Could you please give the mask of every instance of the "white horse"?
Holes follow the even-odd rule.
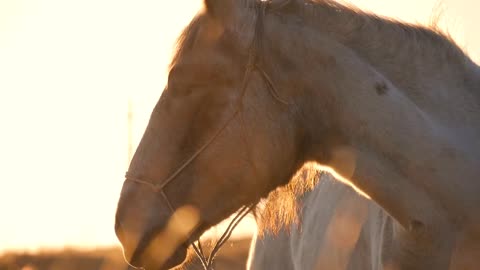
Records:
[[[298,198],[300,207],[299,215],[299,221],[282,228],[278,233],[273,233],[268,230],[254,237],[251,248],[248,265],[250,270],[263,270],[267,269],[284,270],[312,270],[317,269],[340,270],[378,270],[383,269],[394,270],[396,263],[390,250],[398,248],[399,242],[395,240],[395,227],[400,226],[391,217],[374,202],[359,194],[350,187],[339,182],[330,175],[324,174],[315,189]]]
[[[425,269],[478,269],[475,261],[462,261],[462,258],[480,255],[480,249],[471,250],[459,248],[451,256],[443,257],[440,252],[435,262],[444,261],[452,267],[445,266],[441,268],[435,267],[429,255],[430,249],[416,239],[405,234],[404,228],[375,202],[364,197],[350,187],[341,183],[328,174],[323,174],[317,186],[312,190],[297,198],[300,209],[298,215],[300,221],[291,223],[277,232],[272,232],[267,228],[262,228],[264,231],[254,237],[251,246],[248,265],[248,270],[263,270],[267,269],[284,270],[374,270]],[[477,244],[479,239],[462,239],[473,244]],[[399,252],[404,253],[402,257],[395,256]],[[441,242],[444,235],[438,235]]]

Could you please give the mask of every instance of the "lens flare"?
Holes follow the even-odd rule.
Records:
[[[165,229],[155,237],[155,238],[150,244],[150,246],[147,250],[149,258],[153,259],[157,265],[163,265],[167,259],[171,257],[177,248],[187,240],[198,224],[200,219],[199,211],[194,206],[184,206],[177,209],[170,219]]]

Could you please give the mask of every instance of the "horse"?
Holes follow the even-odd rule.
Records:
[[[473,269],[479,263],[480,235],[480,140],[480,67],[450,38],[434,28],[411,25],[369,14],[331,0],[205,0],[203,10],[191,22],[179,39],[178,49],[171,63],[167,85],[154,109],[144,134],[128,169],[118,203],[115,221],[115,231],[123,247],[125,258],[131,265],[148,269],[168,269],[183,263],[188,246],[196,241],[203,232],[243,207],[251,208],[274,189],[287,184],[305,163],[315,163],[377,204],[398,223],[395,235],[401,245],[390,254],[405,269],[425,269]]]
[[[263,227],[254,237],[251,245],[248,266],[249,270],[273,269],[280,270],[315,269],[346,270],[356,270],[403,269],[398,267],[402,262],[397,262],[390,256],[393,249],[398,248],[399,242],[395,241],[394,226],[399,226],[384,210],[373,201],[363,196],[347,185],[341,183],[328,174],[323,174],[313,190],[295,198],[299,206],[298,221],[276,228]],[[289,211],[275,207],[267,211],[278,210]],[[260,213],[259,222],[264,218]]]

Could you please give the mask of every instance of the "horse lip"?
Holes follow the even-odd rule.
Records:
[[[186,259],[187,255],[187,247],[183,244],[177,248],[174,252],[166,261],[162,266],[159,266],[158,270],[167,270],[180,265]],[[146,270],[151,270],[147,268],[146,268]]]
[[[143,254],[134,260],[136,261],[132,261],[128,264],[136,269],[151,270],[168,270],[180,265],[186,259],[187,255],[187,248],[186,243],[181,245],[159,266],[158,262],[151,258],[145,258]],[[144,263],[139,263],[141,261]]]
[[[177,247],[171,255],[166,259],[162,265],[144,265],[138,262],[142,261],[142,257],[145,256],[144,252],[150,243],[151,239],[147,238],[142,239],[134,254],[131,259],[130,264],[134,267],[137,265],[141,265],[135,269],[156,270],[168,270],[177,266],[178,266],[186,259],[188,247],[198,239],[201,235],[204,228],[208,226],[205,224],[200,224],[191,234],[191,236]]]
[[[180,265],[185,259],[187,255],[187,251],[190,245],[199,239],[201,235],[203,232],[203,228],[207,227],[207,225],[205,224],[201,224],[192,232],[190,237],[176,248],[172,255],[168,258],[164,264],[157,269],[158,270],[168,270],[172,268]],[[179,257],[179,260],[172,261],[172,258],[176,258],[174,257]],[[146,270],[151,270],[147,268],[146,268]],[[178,255],[181,254],[181,256]]]

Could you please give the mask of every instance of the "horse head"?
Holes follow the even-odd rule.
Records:
[[[223,220],[242,206],[254,204],[276,186],[288,181],[301,164],[291,157],[299,156],[300,129],[292,127],[294,118],[298,117],[278,94],[268,75],[261,67],[262,17],[267,5],[255,1],[253,6],[238,5],[239,1],[206,1],[206,11],[196,17],[181,38],[180,47],[171,66],[168,78],[168,83],[152,113],[148,126],[131,162],[118,206],[116,218],[116,232],[123,246],[126,259],[133,265],[153,269],[167,269],[181,263],[185,258],[187,246],[207,229]]]

